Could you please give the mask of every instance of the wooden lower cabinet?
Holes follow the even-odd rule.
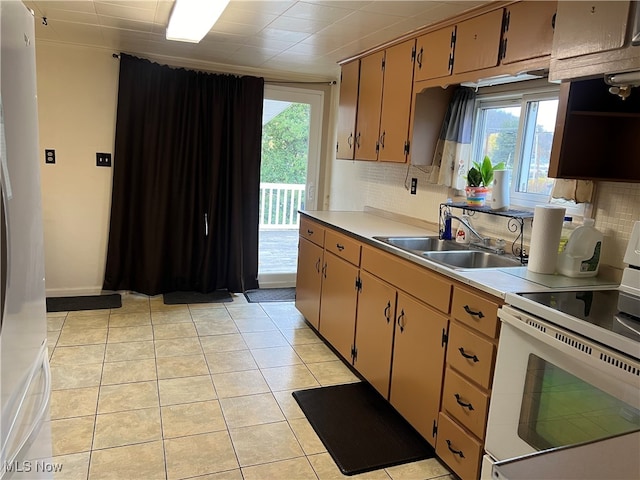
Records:
[[[357,284],[359,268],[328,251],[324,252],[324,259],[319,332],[340,354],[344,358],[351,364],[351,350],[354,344],[357,298],[358,293]]]
[[[323,248],[304,238],[300,237],[299,241],[298,264],[296,286],[296,298],[295,303],[296,307],[311,324],[317,329],[319,328],[320,312],[320,304],[322,281],[323,253]]]
[[[355,348],[354,366],[363,377],[384,397],[388,399],[393,341],[396,299],[396,290],[397,289],[363,270],[360,274],[361,288],[358,299]]]
[[[445,353],[445,344],[442,337],[446,335],[448,324],[448,318],[402,292],[398,292],[390,396],[390,402],[407,421],[430,443],[435,446],[434,427],[437,423],[440,401]]]
[[[447,415],[441,412],[438,421],[438,429],[436,449],[436,454],[459,476],[464,480],[478,478],[483,450],[483,444],[470,435]]]

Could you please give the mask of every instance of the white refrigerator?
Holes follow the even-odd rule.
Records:
[[[48,410],[51,386],[46,340],[47,330],[45,299],[42,212],[40,183],[36,83],[34,17],[20,0],[0,0],[0,160],[1,208],[0,261],[1,265],[0,384],[0,480],[52,478],[50,426]]]

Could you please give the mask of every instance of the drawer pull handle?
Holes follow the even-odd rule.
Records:
[[[345,247],[342,245],[338,243],[336,243],[336,247],[339,251],[343,251]]]
[[[461,396],[457,393],[454,395],[458,404],[464,408],[468,408],[470,410],[468,411],[473,411],[474,409],[471,403],[466,403],[462,401],[461,400]]]
[[[384,315],[388,324],[390,321],[390,311],[391,305],[389,300],[388,303],[384,310]]]
[[[307,234],[309,235],[313,235],[314,231],[310,229],[307,229]]]
[[[404,330],[405,323],[404,316],[405,314],[403,309],[402,308],[400,316],[397,319],[397,323],[400,328],[401,334]]]
[[[456,450],[451,447],[452,442],[451,441],[447,439],[446,441],[448,448],[453,454],[457,455],[461,458],[466,458],[461,450]]]
[[[483,318],[484,316],[484,315],[481,310],[476,312],[470,309],[468,305],[464,305],[464,307],[463,307],[467,314],[474,316],[476,316],[479,318]]]
[[[459,350],[460,354],[465,358],[473,360],[474,363],[480,362],[477,356],[475,355],[470,355],[466,353],[463,347],[460,347]]]

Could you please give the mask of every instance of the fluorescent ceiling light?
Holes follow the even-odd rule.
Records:
[[[171,40],[195,43],[200,42],[219,18],[227,6],[230,0],[176,0],[174,4],[168,25],[166,31],[166,39]]]

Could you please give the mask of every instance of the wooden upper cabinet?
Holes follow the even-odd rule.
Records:
[[[501,37],[503,14],[503,9],[499,9],[462,22],[457,25],[453,70],[455,74],[498,66],[499,49]]]
[[[382,102],[384,50],[367,56],[361,59],[358,105],[356,128],[357,132],[355,140],[355,159],[377,161],[377,146]]]
[[[505,9],[504,28],[501,50],[501,63],[506,64],[549,55],[551,51],[554,34],[553,24],[557,6],[557,1],[532,1],[528,0],[511,5]]]
[[[624,45],[630,6],[631,1],[574,1],[568,2],[560,1],[557,7],[556,27],[553,42],[552,56],[557,59],[568,58],[594,53],[612,50],[620,48]]]
[[[417,38],[416,53],[416,58],[414,70],[414,81],[419,81],[449,76],[452,71],[456,26],[451,26],[432,32],[428,33]]]
[[[384,79],[379,137],[379,145],[378,160],[381,161],[402,163],[406,161],[409,145],[409,119],[411,111],[414,63],[415,53],[415,40],[410,40],[387,49],[385,54],[384,69]]]
[[[342,65],[339,103],[339,107],[337,145],[336,157],[342,159],[353,159],[355,151],[355,136],[356,120],[358,97],[358,90],[360,67],[360,62],[358,60]]]

